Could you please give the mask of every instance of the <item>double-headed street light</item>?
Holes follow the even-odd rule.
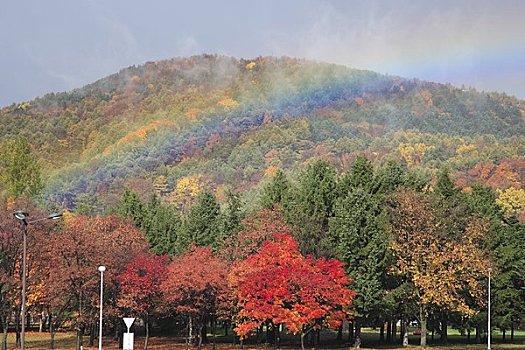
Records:
[[[57,220],[62,218],[62,214],[54,213],[44,218],[28,221],[29,213],[22,211],[17,211],[13,213],[13,214],[16,219],[20,220],[22,226],[23,236],[23,250],[22,273],[22,281],[21,312],[22,316],[21,325],[21,349],[25,350],[25,336],[26,314],[26,271],[27,239],[27,229],[28,225],[47,220]]]

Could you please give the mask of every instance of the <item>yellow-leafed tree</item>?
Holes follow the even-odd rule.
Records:
[[[421,326],[421,346],[426,346],[426,325],[429,308],[436,307],[442,310],[458,311],[466,315],[472,315],[476,312],[466,300],[466,296],[479,305],[483,304],[485,283],[479,283],[488,270],[489,262],[480,246],[483,237],[487,231],[487,225],[479,220],[468,220],[466,226],[459,231],[452,232],[447,228],[446,219],[440,217],[437,208],[430,195],[416,192],[412,190],[402,190],[395,195],[390,204],[391,214],[390,230],[391,234],[391,248],[395,258],[394,273],[405,277],[413,286],[414,295],[411,296],[418,302]]]

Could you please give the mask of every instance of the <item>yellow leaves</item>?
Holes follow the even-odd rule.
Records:
[[[17,105],[16,109],[19,110],[25,111],[26,109],[30,107],[31,103],[29,102],[24,102],[26,103],[22,103],[18,105]]]
[[[139,76],[135,75],[131,77],[130,80],[131,82],[136,83],[140,82],[141,78]]]
[[[186,117],[191,120],[195,120],[197,116],[200,111],[199,109],[195,108],[190,108],[185,114]]]
[[[75,214],[67,210],[66,210],[62,212],[62,221],[65,222],[69,222],[75,218]]]
[[[428,108],[429,107],[433,106],[432,94],[429,90],[425,90],[421,92],[421,95],[424,101],[426,102]]]
[[[221,100],[218,102],[218,105],[223,107],[228,110],[235,108],[238,106],[238,102],[230,98],[226,98]]]
[[[256,66],[256,62],[252,62],[254,61],[251,62],[246,65],[246,69],[251,71]]]
[[[197,175],[187,176],[179,178],[172,193],[170,194],[169,201],[184,211],[187,210],[195,198],[202,191],[203,187],[201,180],[202,176],[199,174]]]
[[[471,145],[463,144],[459,146],[458,146],[455,152],[456,154],[456,155],[460,156],[467,153],[471,153],[475,151],[477,151],[477,147],[475,145],[469,144]]]
[[[408,166],[411,167],[415,165],[419,165],[421,162],[426,152],[433,149],[433,146],[427,146],[426,144],[422,143],[408,144],[410,143],[399,143],[398,150],[405,160]]]
[[[516,215],[521,213],[525,211],[525,190],[511,187],[503,191],[499,189],[495,190],[498,196],[496,203],[503,208],[504,212],[508,215]]]
[[[398,192],[394,200],[395,210],[393,217],[391,229],[393,236],[391,248],[396,258],[395,272],[406,276],[415,286],[415,294],[422,305],[433,305],[469,314],[474,312],[466,302],[463,294],[466,290],[475,301],[482,303],[484,288],[477,281],[485,275],[489,266],[489,262],[480,246],[488,229],[488,224],[482,220],[472,218],[464,231],[456,233],[453,239],[451,235],[442,235],[447,226],[444,218],[439,216],[428,196],[409,190]]]
[[[160,120],[156,120],[134,131],[129,133],[120,139],[115,145],[111,145],[106,148],[103,152],[104,155],[108,155],[115,149],[137,141],[145,141],[150,133],[166,128],[171,128],[180,129],[177,123],[172,121]]]
[[[278,167],[274,166],[270,166],[266,168],[264,174],[265,177],[271,177],[276,174],[279,169]]]

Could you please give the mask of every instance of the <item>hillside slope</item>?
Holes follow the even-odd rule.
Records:
[[[296,59],[267,57],[248,60],[210,55],[154,62],[127,68],[87,86],[70,92],[46,95],[29,102],[5,107],[0,112],[0,134],[3,138],[24,135],[30,140],[41,159],[46,177],[45,195],[48,202],[65,207],[74,207],[79,198],[96,198],[102,208],[112,204],[126,185],[144,194],[152,192],[154,188],[167,197],[181,177],[193,178],[221,192],[226,186],[248,191],[278,168],[294,171],[313,158],[327,158],[343,171],[357,154],[363,153],[376,162],[394,160],[431,171],[446,165],[467,185],[480,179],[475,170],[482,164],[522,164],[525,153],[525,102],[500,93],[483,93],[470,89],[460,89],[447,85],[395,77],[334,65]],[[524,167],[509,166],[501,178],[514,178],[513,187],[525,183]],[[492,186],[509,187],[508,181],[492,181]]]

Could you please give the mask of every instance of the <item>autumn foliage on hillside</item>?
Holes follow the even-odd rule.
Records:
[[[199,183],[221,188],[235,185],[244,191],[260,187],[260,182],[280,169],[296,171],[313,159],[324,159],[339,165],[341,170],[359,154],[364,153],[377,164],[392,160],[406,163],[408,167],[432,171],[447,165],[454,172],[463,173],[479,164],[502,164],[509,160],[509,170],[519,172],[514,166],[523,160],[525,125],[522,113],[525,108],[522,101],[504,94],[479,92],[472,89],[458,89],[453,86],[389,76],[340,66],[288,58],[260,57],[251,60],[211,55],[203,55],[133,66],[79,89],[63,93],[51,93],[32,101],[4,107],[0,111],[0,136],[12,138],[30,135],[33,148],[39,156],[47,181],[43,182],[46,201],[50,204],[71,210],[87,202],[92,203],[91,214],[100,214],[116,204],[116,199],[126,186],[150,194],[158,178],[164,177],[163,201],[175,203],[184,210],[191,201],[192,188],[181,188],[187,179],[198,179]],[[522,175],[516,179],[493,179],[497,184],[522,188]]]

